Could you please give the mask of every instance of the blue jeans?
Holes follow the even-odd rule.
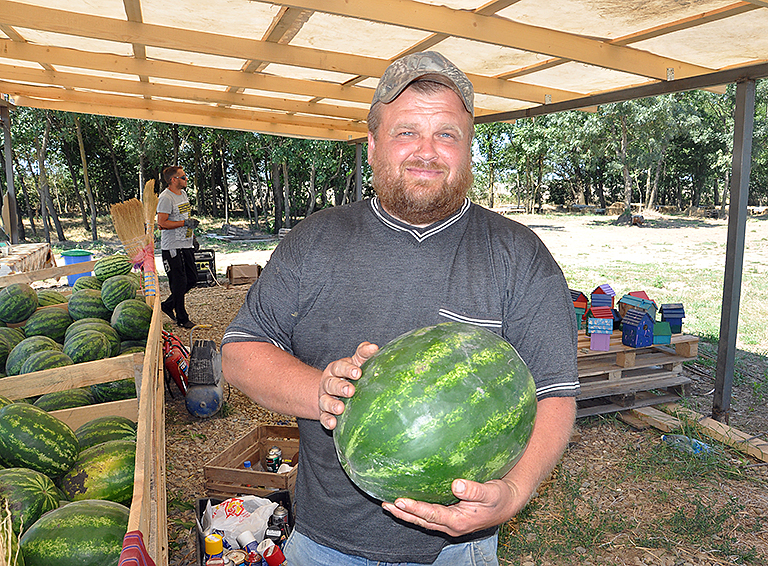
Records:
[[[375,561],[360,557],[345,554],[317,543],[294,530],[286,542],[283,550],[287,563],[293,566],[421,566],[416,563],[392,563]],[[497,554],[497,534],[490,537],[469,543],[456,544],[445,546],[431,566],[498,566]]]

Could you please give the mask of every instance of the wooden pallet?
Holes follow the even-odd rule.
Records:
[[[609,352],[594,351],[589,349],[589,338],[584,331],[579,331],[577,362],[581,391],[577,399],[577,416],[581,417],[676,401],[688,392],[691,380],[682,374],[683,362],[695,360],[698,354],[698,337],[684,334],[673,335],[670,345],[656,345],[643,348],[633,348],[621,344],[621,332],[615,330],[611,336]]]

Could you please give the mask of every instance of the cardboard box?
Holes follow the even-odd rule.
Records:
[[[212,497],[210,498],[197,498],[195,504],[195,512],[198,526],[196,529],[197,535],[195,540],[197,557],[199,566],[204,566],[204,534],[200,528],[202,524],[202,517],[209,501],[213,507],[228,498]],[[281,505],[287,509],[288,513],[288,520],[291,530],[294,525],[294,521],[291,495],[285,490],[280,490],[269,494],[266,498]]]
[[[250,494],[264,497],[278,490],[288,490],[293,498],[296,479],[299,447],[299,431],[297,426],[263,425],[255,428],[231,445],[220,454],[209,460],[204,466],[205,486],[208,496],[229,496],[241,494]],[[278,446],[282,451],[283,462],[294,467],[289,473],[275,473],[266,471],[265,462],[266,455],[272,446]],[[252,464],[251,469],[244,469],[244,463],[248,459]]]
[[[230,285],[252,284],[259,277],[261,270],[261,266],[257,264],[237,264],[228,266],[226,272],[226,276]]]

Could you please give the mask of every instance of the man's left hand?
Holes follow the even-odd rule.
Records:
[[[523,508],[528,500],[521,501],[514,483],[503,480],[493,480],[486,483],[479,483],[457,478],[452,484],[452,492],[461,501],[448,506],[423,502],[405,498],[398,498],[394,503],[386,502],[382,504],[383,508],[398,518],[431,530],[440,531],[455,537],[498,525],[508,520]]]

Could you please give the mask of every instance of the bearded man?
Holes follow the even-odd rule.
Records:
[[[223,338],[222,357],[225,379],[266,409],[297,417],[301,438],[296,489],[296,525],[283,550],[291,566],[366,565],[373,562],[442,565],[496,564],[497,526],[516,515],[555,466],[568,442],[575,417],[575,396],[578,392],[574,311],[565,279],[550,253],[530,229],[469,202],[474,102],[473,86],[464,73],[437,52],[411,54],[391,64],[379,81],[369,113],[368,158],[372,168],[376,198],[320,211],[303,220],[279,245]],[[360,366],[382,345],[409,330],[448,321],[468,322],[486,327],[513,344],[530,369],[537,386],[537,414],[532,437],[521,459],[505,477],[481,484],[456,477],[451,488],[459,503],[447,506],[400,498],[392,502],[379,502],[355,486],[339,464],[331,434],[360,373]]]

